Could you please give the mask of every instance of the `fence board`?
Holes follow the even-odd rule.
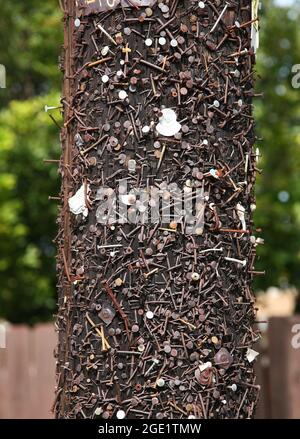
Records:
[[[15,327],[11,326],[8,332],[7,343],[7,348],[8,358],[7,365],[9,373],[7,383],[9,390],[10,417],[17,418],[27,418],[29,414],[29,407],[27,403],[29,394],[29,383],[28,376],[29,372],[28,368],[29,360],[29,352],[30,334],[28,328],[25,326],[17,326]]]
[[[0,349],[0,418],[4,419],[25,418],[31,419],[54,418],[50,410],[54,400],[55,374],[55,360],[53,356],[53,351],[56,344],[56,334],[52,323],[37,326],[32,329],[22,325],[7,325],[7,349]],[[255,418],[300,418],[300,347],[296,349],[292,347],[291,342],[293,336],[292,329],[293,325],[300,324],[300,315],[297,316],[271,319],[268,332],[268,347],[263,347],[256,349],[262,352],[257,366],[258,382],[262,387],[261,400]],[[297,340],[300,344],[300,336]]]
[[[263,351],[260,356],[256,365],[257,383],[261,386],[260,397],[258,402],[257,409],[255,415],[255,419],[271,419],[271,409],[270,392],[269,369],[269,360],[268,355]],[[260,350],[259,346],[256,350]]]
[[[35,337],[36,354],[36,358],[37,376],[36,374],[38,393],[38,399],[35,400],[39,403],[39,405],[36,410],[36,418],[50,418],[54,416],[50,411],[53,404],[54,398],[55,374],[55,361],[53,356],[53,352],[56,344],[56,336],[53,326],[43,326],[45,325],[37,327],[34,333]]]
[[[56,335],[52,324],[45,325],[39,325],[32,329],[23,325],[8,325],[6,337],[7,341],[6,349],[0,349],[0,418],[5,419],[13,419],[17,418],[24,419],[54,418],[50,411],[54,397],[55,375],[55,361],[53,357],[53,352],[56,342]]]
[[[10,411],[9,396],[9,389],[7,384],[8,378],[8,371],[7,362],[8,358],[7,349],[0,348],[0,418],[8,418],[9,416]],[[7,325],[7,332],[9,329],[9,325]]]
[[[296,419],[300,417],[300,373],[299,369],[300,359],[300,347],[297,349],[292,346],[292,339],[293,335],[292,328],[294,324],[300,324],[300,316],[296,315],[289,317],[280,317],[272,318],[270,322],[269,335],[270,344],[269,348],[270,362],[270,386],[271,396],[272,418]]]

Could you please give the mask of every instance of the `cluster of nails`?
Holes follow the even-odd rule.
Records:
[[[254,140],[252,111],[254,55],[250,46],[251,1],[223,1],[159,1],[116,1],[112,10],[111,2],[81,1],[73,16],[66,15],[66,57],[64,61],[66,94],[63,99],[65,121],[62,137],[64,151],[60,169],[63,179],[63,204],[58,238],[59,310],[56,323],[59,334],[57,395],[55,409],[57,417],[78,418],[247,418],[253,415],[258,392],[252,364],[257,354],[251,347],[260,337],[254,326],[254,298],[251,291],[256,245],[262,242],[253,226],[252,215],[255,205],[253,192],[258,154],[253,149]],[[186,233],[184,215],[173,215],[166,225],[162,221],[133,224],[127,222],[103,223],[101,218],[109,213],[99,209],[105,198],[99,196],[99,186],[116,192],[125,180],[131,194],[154,187],[166,194],[171,184],[176,184],[192,196],[201,189],[201,222],[195,234]],[[138,210],[138,198],[124,203],[126,210]]]

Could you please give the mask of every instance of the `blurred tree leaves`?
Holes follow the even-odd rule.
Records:
[[[62,16],[57,0],[27,0],[15,0],[11,2],[2,2],[0,20],[0,63],[5,65],[7,74],[7,88],[0,90],[0,264],[0,317],[4,317],[13,322],[24,322],[33,323],[51,318],[55,307],[55,248],[52,242],[57,232],[55,221],[57,213],[57,205],[52,201],[48,201],[48,195],[58,195],[60,184],[56,167],[43,164],[43,158],[60,158],[59,131],[44,111],[44,105],[58,105],[60,100],[60,90],[61,75],[57,65],[63,37],[61,20]],[[60,115],[57,110],[54,115],[58,120]]]
[[[0,27],[0,63],[6,67],[7,75],[7,88],[6,93],[1,93],[0,101],[2,105],[12,99],[26,99],[38,94],[47,93],[55,87],[60,87],[60,73],[57,67],[59,52],[59,48],[62,43],[62,28],[61,21],[62,15],[57,0],[14,0],[1,2]]]
[[[52,240],[56,234],[55,218],[57,211],[55,202],[48,201],[48,195],[57,195],[59,191],[59,181],[56,166],[47,167],[43,162],[43,158],[52,157],[59,157],[59,142],[58,129],[43,110],[44,102],[59,102],[59,94],[53,94],[45,97],[36,97],[23,101],[12,101],[6,110],[0,111],[0,134],[1,144],[0,167],[0,203],[2,207],[0,211],[0,283],[1,287],[0,302],[1,315],[14,322],[27,321],[31,323],[48,318],[54,310],[55,302],[55,250]]]
[[[293,89],[291,84],[292,80],[292,65],[300,63],[300,45],[299,8],[275,8],[272,1],[264,2],[265,7],[261,22],[262,36],[261,47],[259,51],[257,71],[260,75],[260,79],[257,84],[257,90],[264,92],[264,98],[255,102],[257,125],[257,134],[264,138],[260,147],[263,159],[259,162],[258,167],[263,169],[263,174],[258,178],[257,191],[257,204],[256,225],[263,228],[262,234],[265,240],[265,245],[257,250],[260,258],[256,265],[258,269],[266,270],[266,276],[258,279],[255,285],[259,288],[264,288],[273,285],[285,287],[291,285],[300,286],[299,264],[300,260],[300,220],[299,216],[300,190],[299,172],[300,168],[300,89]]]

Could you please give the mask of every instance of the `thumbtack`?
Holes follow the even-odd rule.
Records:
[[[156,382],[156,385],[159,387],[164,387],[165,385],[165,380],[163,378],[159,378]]]
[[[103,75],[101,79],[103,83],[107,83],[109,80],[109,76],[107,75]]]
[[[228,388],[235,392],[236,392],[237,388],[237,386],[235,383],[229,386],[227,386]]]
[[[219,343],[219,339],[215,336],[214,335],[211,339],[212,343],[216,345]]]
[[[109,52],[110,51],[109,46],[104,46],[101,51],[101,55],[104,56],[106,56]]]
[[[246,357],[249,362],[250,363],[254,361],[255,359],[259,354],[260,353],[250,348],[248,348],[246,353]]]
[[[124,100],[128,97],[127,92],[125,90],[121,90],[118,95],[119,97],[119,99]]]
[[[198,273],[194,272],[191,277],[193,281],[198,281],[200,279],[200,275]]]
[[[150,131],[150,127],[147,125],[146,125],[142,127],[142,133],[144,134],[148,134]]]
[[[153,319],[154,317],[154,315],[152,311],[147,311],[146,315],[147,319]]]
[[[164,46],[165,45],[167,41],[165,37],[160,37],[158,41],[161,46]]]
[[[233,357],[232,356],[226,348],[222,348],[215,354],[214,358],[215,364],[221,367],[221,368],[226,369],[230,367],[233,361]]]
[[[125,418],[126,417],[126,413],[122,410],[118,410],[117,415],[116,413],[117,419],[121,420]]]
[[[76,28],[80,27],[81,23],[80,19],[78,18],[76,18],[74,22],[75,27],[78,27]]]
[[[173,110],[169,108],[166,108],[162,110],[162,116],[160,117],[158,125],[157,124],[156,129],[158,132],[160,134],[167,137],[171,137],[178,133],[180,131],[181,127],[180,123],[177,120],[177,116],[174,110]]]
[[[206,363],[199,365],[199,369],[201,373],[202,372],[212,367],[212,363],[210,362],[206,362]]]

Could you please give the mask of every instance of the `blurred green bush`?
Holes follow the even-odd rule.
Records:
[[[60,158],[59,131],[44,110],[44,105],[59,105],[61,76],[57,66],[63,35],[61,21],[62,16],[57,0],[15,0],[11,2],[2,2],[0,18],[0,63],[5,65],[7,73],[7,88],[0,90],[0,275],[0,317],[4,317],[13,322],[27,322],[31,324],[51,318],[55,307],[55,248],[52,241],[56,234],[56,226],[57,204],[48,200],[48,195],[58,195],[60,184],[56,167],[43,164],[43,158]],[[59,119],[61,115],[57,111],[54,116]]]
[[[266,270],[266,276],[258,279],[255,284],[257,288],[266,288],[270,286],[286,287],[290,285],[300,288],[300,179],[300,90],[292,87],[292,66],[300,63],[300,9],[299,2],[295,2],[294,8],[275,8],[272,1],[264,1],[265,8],[262,12],[261,29],[261,47],[258,54],[258,63],[257,68],[260,78],[257,83],[257,90],[264,93],[264,98],[255,101],[257,127],[257,134],[263,138],[260,148],[263,157],[258,166],[264,170],[257,182],[257,203],[256,226],[262,228],[265,245],[258,249],[259,258],[256,265],[258,269]]]

